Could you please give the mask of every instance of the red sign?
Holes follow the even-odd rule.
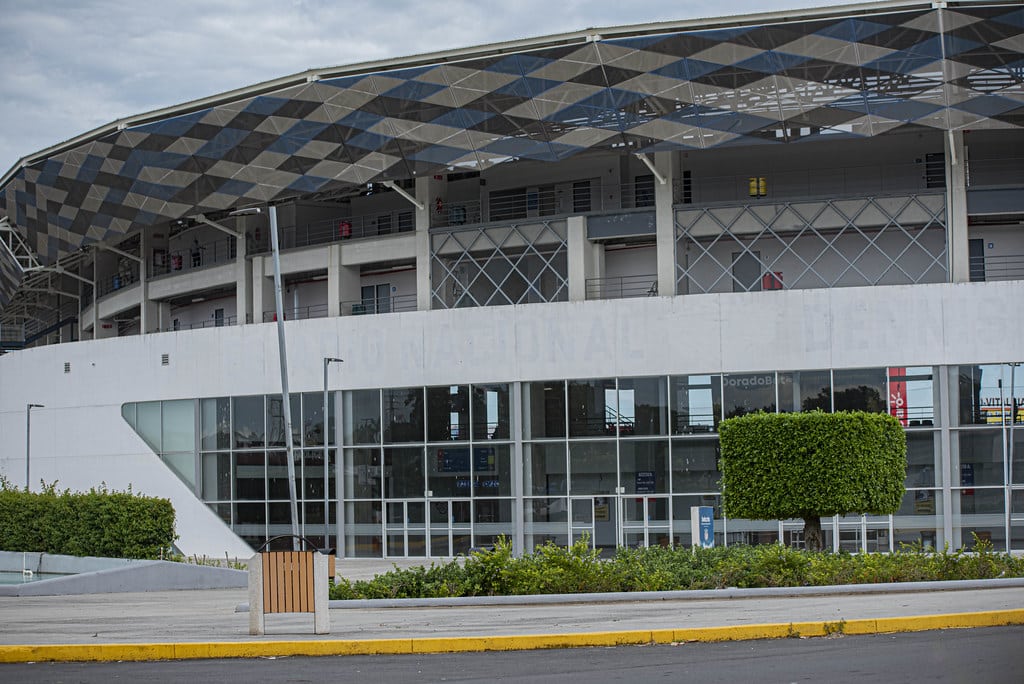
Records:
[[[889,369],[889,406],[890,414],[897,418],[904,427],[908,425],[906,370],[904,367],[895,367]]]

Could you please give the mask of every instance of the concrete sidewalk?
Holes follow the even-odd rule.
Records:
[[[312,634],[312,615],[267,615],[265,637],[248,635],[248,615],[235,609],[248,600],[244,589],[148,592],[54,597],[0,597],[0,663],[40,660],[112,660],[357,653],[397,653],[538,648],[702,640],[718,640],[883,632],[1024,623],[1024,580],[995,580],[971,585],[985,588],[915,591],[913,584],[889,586],[884,593],[829,593],[834,590],[787,596],[785,590],[727,590],[666,599],[651,596],[627,598],[617,602],[580,602],[584,597],[544,597],[544,604],[523,596],[514,603],[417,607],[384,607],[380,604],[349,605],[332,601],[330,635]],[[357,574],[349,568],[341,569],[347,577]],[[386,571],[390,565],[365,572]]]

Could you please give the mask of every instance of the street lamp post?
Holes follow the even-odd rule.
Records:
[[[323,456],[325,505],[324,514],[324,544],[325,550],[329,545],[329,475],[329,412],[328,370],[331,363],[343,363],[343,359],[331,357],[324,357],[324,380],[323,413]]]
[[[30,403],[26,405],[26,491],[31,491],[30,468],[30,463],[31,421],[31,410],[34,408],[44,408],[42,404]]]
[[[278,226],[276,206],[270,205],[268,211],[273,262],[273,270],[275,290],[275,308],[277,327],[284,425],[286,444],[292,539],[293,550],[300,550],[299,524],[296,486],[295,481],[294,447],[292,432],[292,418],[291,414],[283,308],[283,298],[278,235]],[[243,209],[232,212],[233,215],[259,213],[261,208],[257,208]]]

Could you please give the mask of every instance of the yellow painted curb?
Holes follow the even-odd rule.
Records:
[[[0,663],[41,662],[131,661],[302,656],[407,654],[524,650],[693,642],[710,642],[799,637],[817,637],[835,634],[868,634],[1014,625],[1024,624],[1024,608],[981,612],[849,620],[671,629],[557,634],[353,640],[314,639],[291,641],[186,642],[158,643],[39,645],[0,645]]]

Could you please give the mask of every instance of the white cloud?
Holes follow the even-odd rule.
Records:
[[[327,67],[604,26],[706,17],[781,9],[772,0],[733,0],[725,5],[705,0],[649,0],[643,4],[593,0],[525,0],[497,3],[463,0],[429,3],[406,0],[290,0],[179,0],[162,4],[93,0],[23,3],[5,0],[0,13],[0,84],[0,174],[20,158],[118,119],[314,68]],[[782,9],[838,4],[838,0],[787,0]]]

